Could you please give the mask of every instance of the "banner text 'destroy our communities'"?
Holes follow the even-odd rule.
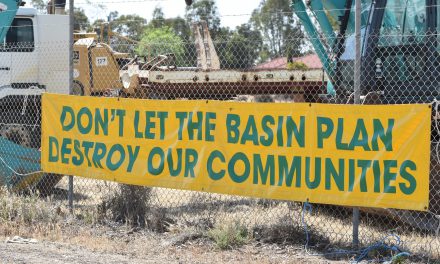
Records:
[[[130,184],[201,191],[275,199],[303,201],[341,205],[427,210],[429,191],[430,109],[428,105],[401,105],[371,106],[308,104],[303,103],[281,104],[241,103],[210,101],[157,101],[110,98],[80,97],[60,95],[43,94],[42,141],[42,164],[44,171],[120,182]]]

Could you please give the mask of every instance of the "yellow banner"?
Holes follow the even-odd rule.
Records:
[[[368,106],[291,103],[266,104],[262,103],[240,103],[213,101],[158,101],[43,94],[42,132],[42,167],[45,172],[73,175],[139,185],[191,190],[276,199],[340,205],[421,210],[427,210],[429,193],[430,136],[431,111],[428,105],[394,105]]]

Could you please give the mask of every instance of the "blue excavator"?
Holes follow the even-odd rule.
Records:
[[[362,52],[361,75],[361,91],[366,103],[384,104],[407,103],[427,103],[439,99],[440,85],[440,0],[361,0],[361,48]],[[292,0],[292,8],[301,21],[304,28],[317,54],[330,81],[327,87],[328,94],[332,95],[340,103],[346,102],[353,90],[354,39],[355,23],[354,0]]]
[[[432,150],[431,159],[430,192],[430,201],[429,210],[436,215],[440,215],[440,195],[438,191],[440,179],[438,154],[440,137],[440,133],[437,125],[439,116],[436,112],[440,98],[440,0],[361,0],[361,99],[364,104],[395,104],[418,103],[434,103],[433,112]],[[328,78],[327,93],[321,97],[324,102],[342,103],[353,102],[353,95],[355,47],[355,0],[292,0],[292,8],[300,20],[309,40],[320,59]],[[394,219],[398,219],[422,230],[438,231],[439,223],[432,215],[427,214],[423,216],[418,212],[390,210],[380,210],[373,212],[383,215],[391,215]]]

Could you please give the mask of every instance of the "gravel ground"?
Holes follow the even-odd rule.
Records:
[[[347,263],[347,261],[334,261],[307,254],[301,246],[290,246],[250,244],[238,249],[222,251],[217,249],[211,242],[203,238],[190,241],[174,235],[139,234],[129,237],[112,238],[100,237],[95,238],[83,236],[74,237],[67,242],[61,242],[39,241],[34,244],[17,244],[0,242],[0,263],[49,263],[53,264],[62,263],[300,263],[304,264],[311,263]]]

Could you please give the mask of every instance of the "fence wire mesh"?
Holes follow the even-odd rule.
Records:
[[[254,34],[259,31],[247,25],[225,34],[210,34],[208,24],[201,22],[192,24],[184,22],[182,30],[193,32],[187,40],[168,27],[153,29],[137,42],[112,34],[111,30],[90,36],[78,34],[73,48],[74,76],[73,88],[69,91],[69,43],[65,41],[43,42],[36,31],[49,28],[32,26],[32,18],[22,18],[4,43],[0,47],[0,134],[2,138],[0,150],[0,183],[13,191],[35,190],[54,199],[67,200],[68,176],[28,172],[39,172],[40,126],[41,115],[40,94],[45,92],[91,96],[118,97],[159,100],[183,100],[206,99],[243,102],[288,103],[324,103],[353,104],[353,88],[354,42],[353,31],[341,32],[335,37],[321,35],[315,38],[291,35],[274,44],[275,39],[266,34]],[[426,26],[425,7],[417,7],[414,14],[405,18],[402,12],[395,10],[397,25],[384,23],[374,32],[362,31],[361,104],[394,104],[423,103],[432,104],[433,114],[431,144],[431,163],[429,212],[422,212],[388,209],[361,208],[360,245],[365,246],[381,239],[388,233],[397,234],[401,239],[403,248],[421,257],[439,259],[440,255],[439,231],[440,227],[440,133],[439,128],[440,50],[439,22],[435,31]],[[145,188],[142,196],[149,208],[145,213],[145,219],[131,220],[144,222],[159,232],[168,228],[154,219],[160,218],[169,224],[202,228],[209,228],[220,222],[239,221],[253,230],[254,236],[262,241],[298,240],[305,243],[304,226],[311,234],[311,246],[325,248],[348,245],[352,242],[351,208],[314,204],[312,212],[304,214],[304,208],[300,203],[158,188]],[[102,219],[110,218],[116,214],[109,209],[117,194],[122,192],[134,194],[128,201],[133,206],[141,207],[136,200],[136,188],[115,183],[76,177],[73,185],[74,213],[86,218],[93,214]],[[25,162],[16,157],[30,157],[36,157]],[[266,230],[279,227],[279,231],[272,234]]]

